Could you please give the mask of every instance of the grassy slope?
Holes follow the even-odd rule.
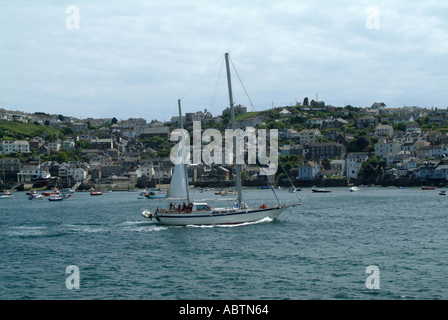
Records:
[[[0,132],[4,133],[5,131],[9,131],[9,135],[2,138],[5,140],[13,140],[14,138],[18,138],[17,135],[21,135],[26,137],[30,137],[41,136],[46,131],[50,135],[54,134],[58,134],[61,132],[57,129],[52,127],[48,127],[43,125],[37,125],[33,123],[24,123],[12,121],[6,121],[2,120],[0,123]]]

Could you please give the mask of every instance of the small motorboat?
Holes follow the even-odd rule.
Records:
[[[33,189],[31,190],[30,191],[25,194],[29,196],[32,195],[36,195],[37,194],[36,190]]]
[[[355,186],[350,188],[350,192],[354,192],[359,191],[359,188]]]
[[[98,191],[93,191],[89,194],[92,196],[102,195],[102,192]]]
[[[422,187],[421,190],[434,190],[437,188],[433,187]]]
[[[312,192],[319,193],[326,193],[333,192],[329,189],[320,189],[312,188]]]
[[[13,198],[12,195],[0,195],[0,199],[12,199]]]
[[[446,195],[446,191],[440,191],[439,195]]]
[[[160,192],[156,192],[152,191],[151,192],[145,195],[148,199],[158,199],[167,198],[167,193]]]
[[[224,190],[226,191],[222,191],[218,193],[219,195],[224,196],[230,196],[238,194],[233,190]]]
[[[60,195],[55,195],[57,196],[52,196],[49,198],[47,199],[50,201],[63,201],[64,199],[65,198]]]
[[[12,192],[11,194],[10,192],[6,190],[2,190],[1,192],[0,190],[0,196],[12,196]]]
[[[28,199],[30,200],[39,199],[37,200],[42,200],[43,198],[43,196],[36,193],[34,194],[32,194],[28,196]]]

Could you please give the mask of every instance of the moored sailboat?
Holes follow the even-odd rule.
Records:
[[[301,205],[301,202],[286,205],[280,202],[276,205],[272,206],[264,206],[257,208],[251,208],[242,200],[241,165],[235,163],[236,182],[238,202],[229,208],[213,208],[206,203],[200,202],[191,202],[189,191],[185,160],[185,136],[182,134],[177,155],[180,160],[176,162],[172,180],[168,192],[168,199],[172,196],[185,199],[187,200],[187,205],[182,208],[180,206],[177,210],[171,206],[169,209],[157,209],[153,212],[145,209],[141,214],[146,218],[152,219],[154,218],[161,224],[181,226],[190,225],[209,225],[236,224],[259,221],[265,218],[278,219],[281,213],[291,206]],[[228,52],[225,56],[226,61],[227,75],[232,124],[232,128],[235,132],[236,127],[234,106],[230,74]],[[183,130],[183,124],[180,99],[178,100],[179,108],[180,129]],[[236,156],[237,144],[238,140],[234,136],[234,156]]]

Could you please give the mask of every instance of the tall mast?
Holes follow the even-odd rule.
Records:
[[[184,166],[185,180],[187,196],[187,204],[190,204],[190,199],[189,188],[188,177],[187,164],[184,163],[186,152],[185,146],[186,146],[184,139],[183,130],[183,124],[181,106],[181,99],[178,99],[179,114],[180,122],[180,128],[182,132],[181,135],[182,156],[181,162],[182,163],[180,164]]]
[[[229,63],[229,54],[225,53],[226,66],[227,74],[228,86],[230,105],[231,113],[232,127],[233,133],[234,131],[233,138],[234,164],[235,166],[236,180],[238,196],[238,203],[241,207],[242,203],[242,197],[241,174],[241,165],[236,163],[237,157],[237,140],[235,134],[236,126],[234,106],[233,95],[231,81],[231,77]]]

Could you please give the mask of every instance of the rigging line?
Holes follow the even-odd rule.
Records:
[[[203,75],[205,76],[201,76],[203,77],[189,90],[182,98],[179,99],[181,100],[191,92],[203,79],[208,74],[221,59],[223,59],[223,57],[220,57],[219,61],[218,59],[217,61],[207,72],[207,73]]]
[[[256,111],[256,110],[251,100],[249,95],[248,94],[246,89],[237,71],[235,66],[234,66],[233,62],[230,57],[229,55],[230,62],[231,62],[233,67],[240,82],[244,90],[249,101],[251,105],[251,111]]]
[[[282,202],[280,202],[270,181],[268,176],[266,175],[264,175],[266,178],[270,187],[273,192],[275,197],[276,197],[278,203],[280,204]],[[257,155],[257,160],[260,167],[261,168],[263,168],[261,162],[260,163],[259,158]]]

